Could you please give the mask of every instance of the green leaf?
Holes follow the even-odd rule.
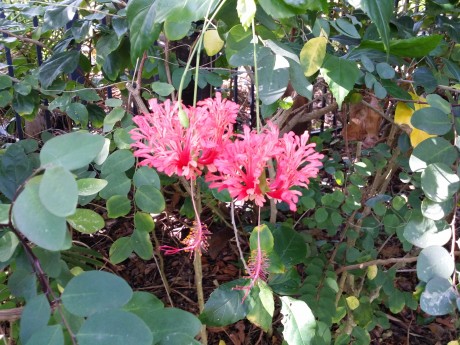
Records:
[[[132,243],[130,237],[121,237],[114,242],[110,248],[109,253],[109,255],[111,263],[115,265],[125,260],[130,256],[133,251]]]
[[[258,93],[261,100],[264,104],[271,104],[277,101],[285,92],[289,79],[289,62],[283,56],[277,55],[267,55],[260,60],[258,65],[259,81],[259,91]]]
[[[128,170],[133,167],[135,163],[135,159],[131,151],[127,150],[117,150],[108,156],[102,167],[101,171],[102,175],[106,176],[113,173],[117,173],[124,172]]]
[[[326,51],[327,39],[324,37],[317,37],[311,39],[305,43],[300,53],[300,63],[304,71],[305,76],[309,77],[316,73],[322,65],[326,55]]]
[[[417,128],[426,132],[430,134],[440,135],[444,135],[452,129],[452,123],[447,114],[441,110],[437,108],[433,107],[426,107],[415,111],[411,118],[411,123],[413,127]]]
[[[445,139],[440,137],[433,137],[425,140],[415,147],[411,156],[410,155],[409,163],[410,169],[414,172],[420,171],[426,168],[429,164],[436,163],[442,163],[449,166],[458,158],[458,150],[449,142]]]
[[[115,195],[113,196],[112,196],[108,199],[106,204],[109,218],[117,218],[122,217],[126,215],[130,212],[131,208],[131,201],[128,197],[120,195]]]
[[[430,246],[423,249],[420,253],[417,262],[417,277],[424,282],[428,282],[435,277],[447,279],[451,276],[454,270],[454,261],[452,257],[448,251],[444,247],[438,246]]]
[[[304,240],[300,234],[294,230],[290,226],[284,225],[279,226],[281,227],[276,227],[273,232],[274,240],[274,248],[280,259],[283,263],[287,267],[301,263],[307,255],[307,248]]]
[[[25,96],[18,93],[14,93],[13,104],[13,108],[19,115],[24,116],[31,115],[30,118],[33,118],[36,113],[38,109],[39,101],[38,93],[36,91],[32,91],[29,95]]]
[[[352,38],[358,39],[362,38],[358,32],[355,27],[355,26],[345,19],[341,18],[338,19],[334,21],[331,21],[331,24],[339,33]]]
[[[371,20],[376,26],[385,47],[387,54],[393,53],[391,49],[390,42],[390,28],[389,24],[393,14],[393,4],[391,0],[361,0],[361,7]]]
[[[53,55],[40,66],[39,73],[39,78],[41,85],[46,90],[60,74],[65,73],[72,73],[78,66],[80,55],[80,50],[71,50],[53,54]]]
[[[446,66],[448,72],[458,81],[460,81],[460,69],[457,64],[447,59],[442,58],[444,59],[442,59],[443,62]]]
[[[252,35],[251,31],[245,31],[241,24],[236,26],[232,27],[228,33],[225,51],[226,57],[229,62],[234,54],[236,54],[245,48],[251,45]]]
[[[10,91],[8,90],[2,90],[4,91],[0,91],[0,106],[1,108],[5,108],[8,104],[10,104],[13,99],[13,97]]]
[[[164,30],[166,37],[170,40],[179,40],[185,37],[191,28],[191,21],[187,19],[190,18],[191,14],[187,8],[179,8],[181,9],[176,9],[177,15],[173,17],[167,19],[164,24]]]
[[[88,209],[76,209],[76,212],[71,216],[67,217],[67,221],[71,226],[73,228],[78,231],[83,233],[90,234],[94,233],[102,229],[105,225],[104,219],[99,214],[92,210]]]
[[[103,65],[107,57],[111,53],[117,49],[120,44],[121,40],[115,32],[111,31],[109,33],[98,38],[96,45],[96,63],[99,65]]]
[[[379,62],[381,63],[377,63],[376,68],[377,72],[382,79],[390,79],[394,78],[395,75],[395,71],[388,63],[384,62]]]
[[[21,233],[25,235],[28,239],[44,249],[53,250],[63,250],[66,242],[66,225],[65,218],[56,216],[48,211],[43,205],[40,200],[39,193],[39,188],[42,177],[38,176],[31,179],[27,184],[14,203],[12,211],[13,220],[15,225]]]
[[[82,128],[83,128],[87,127],[89,118],[88,110],[87,110],[86,106],[80,103],[71,103],[65,110],[68,116],[77,124],[81,124]]]
[[[282,296],[280,299],[282,303],[281,312],[283,316],[282,323],[284,325],[283,336],[288,345],[299,345],[312,344],[312,340],[315,335],[316,323],[315,318],[307,304],[303,301],[286,296]]]
[[[106,176],[105,180],[109,183],[107,185],[104,189],[103,188],[99,194],[103,199],[108,199],[114,195],[122,195],[126,196],[129,192],[131,188],[131,180],[127,177],[125,173],[121,172],[115,172]]]
[[[61,298],[65,308],[74,315],[86,317],[95,314],[101,315],[103,311],[118,308],[123,306],[131,299],[133,292],[129,285],[122,278],[110,273],[102,271],[86,271],[71,279],[65,288]],[[114,312],[114,309],[109,312]]]
[[[39,194],[40,200],[47,210],[56,216],[61,217],[66,217],[75,213],[78,199],[78,188],[74,176],[66,169],[61,166],[53,166],[46,169],[39,187]]]
[[[52,325],[50,326],[46,326],[42,328],[31,336],[29,340],[25,345],[64,345],[64,337],[61,325]]]
[[[55,6],[48,6],[45,11],[44,18],[43,33],[51,29],[57,29],[63,27],[74,18],[76,11],[83,0],[66,0],[61,2]]]
[[[125,110],[121,107],[116,107],[104,118],[103,127],[103,132],[108,132],[112,130],[115,124],[121,120],[125,115],[126,114]]]
[[[291,6],[290,6],[284,2],[277,0],[259,0],[260,5],[266,13],[275,18],[281,19],[291,17],[304,11]]]
[[[259,279],[255,288],[251,291],[249,305],[249,311],[247,315],[247,318],[250,322],[259,327],[266,332],[270,330],[272,326],[272,321],[274,310],[274,300],[273,293],[269,286],[263,281]]]
[[[235,290],[234,287],[243,285],[245,281],[241,279],[223,284],[213,291],[205,305],[205,307],[199,318],[205,324],[209,326],[216,326],[216,327],[229,325],[243,319],[247,314],[247,303],[242,302],[245,293],[241,290]]]
[[[152,259],[153,255],[153,246],[150,237],[149,232],[142,231],[135,228],[131,238],[131,245],[134,251],[140,258],[144,260],[148,260]]]
[[[17,247],[19,243],[19,241],[17,237],[13,232],[9,231],[4,234],[4,235],[0,237],[0,262],[7,262],[14,254]]]
[[[181,345],[185,344],[192,345],[199,345],[202,344],[198,341],[194,339],[194,337],[185,334],[179,333],[170,333],[161,340],[158,344],[161,345]]]
[[[113,138],[116,144],[119,149],[130,149],[130,145],[134,142],[131,138],[129,131],[130,130],[135,127],[129,127],[127,128],[118,128],[115,130]]]
[[[263,225],[255,227],[251,233],[250,240],[250,248],[252,252],[258,249],[258,237],[260,238],[260,242],[261,248],[267,255],[273,251],[274,243],[274,239],[272,234],[269,228],[264,223]]]
[[[45,295],[42,294],[35,297],[27,302],[21,315],[20,324],[20,338],[22,343],[26,343],[34,333],[38,331],[47,325],[51,314],[51,309],[48,301]]]
[[[454,195],[458,191],[460,184],[460,179],[458,175],[452,172],[452,169],[448,166],[442,163],[434,163],[427,166],[427,168],[422,172],[421,179],[421,187],[427,197],[433,201],[438,202],[446,201]]]
[[[6,75],[0,75],[0,90],[11,88],[13,84],[12,85],[12,81],[10,77]]]
[[[329,86],[340,108],[344,99],[353,88],[360,75],[360,72],[355,62],[347,60],[330,55],[326,55],[326,58],[321,69],[320,68],[321,74],[325,79]]]
[[[315,214],[314,216],[317,223],[321,223],[325,222],[328,218],[328,211],[323,207],[321,207],[316,209]]]
[[[425,248],[432,245],[444,246],[450,239],[451,237],[451,230],[449,225],[444,221],[438,221],[436,222],[430,219],[423,217],[420,213],[415,213],[404,227],[404,238],[409,242],[421,248]]]
[[[134,216],[134,224],[135,228],[141,231],[148,232],[149,232],[153,231],[155,227],[155,223],[151,215],[147,213],[140,212],[136,212]]]
[[[431,35],[427,36],[418,36],[407,39],[389,40],[390,51],[392,55],[404,57],[420,58],[425,56],[429,54],[432,50],[436,48],[443,38],[443,35]],[[367,49],[365,48],[375,49],[381,51],[387,51],[384,45],[381,41],[363,40],[358,48]]]
[[[422,214],[427,218],[434,220],[440,220],[446,217],[452,211],[453,207],[453,200],[451,199],[438,203],[426,198],[422,201],[421,208]]]
[[[40,156],[41,166],[44,167],[48,165],[60,165],[69,170],[74,170],[88,165],[99,153],[102,149],[104,144],[104,138],[98,135],[94,135],[83,132],[76,132],[68,134],[55,137],[47,141],[40,152]]]
[[[153,312],[158,311],[164,308],[163,302],[154,295],[150,293],[142,291],[135,291],[131,299],[123,308],[123,310],[130,312],[138,316],[143,320],[148,320]]]
[[[157,8],[158,6],[157,1],[147,0],[131,0],[128,5],[126,14],[129,24],[131,48],[131,59],[135,60],[136,58],[140,58],[143,54],[158,38],[161,30],[161,26],[155,19]]]
[[[420,306],[423,311],[431,315],[436,316],[450,314],[454,312],[455,306],[455,294],[454,289],[451,282],[447,279],[443,278],[435,277],[428,282],[423,293],[421,294],[420,299]]]
[[[133,176],[133,184],[138,188],[145,185],[150,185],[158,189],[162,188],[161,187],[160,179],[158,174],[155,169],[146,166],[142,166],[137,169]]]
[[[81,179],[77,180],[78,194],[78,195],[83,196],[90,196],[96,194],[100,191],[107,185],[107,181],[103,179],[89,178],[83,178],[85,179]]]
[[[438,86],[438,82],[433,73],[428,67],[423,66],[421,67],[417,67],[413,73],[412,76],[414,83],[415,87],[422,86],[425,90],[425,92],[430,93],[435,91],[437,86]]]
[[[156,81],[158,82],[153,82],[151,85],[152,91],[156,93],[161,96],[165,97],[168,96],[174,91],[174,87],[170,84],[162,82]]]
[[[237,7],[236,7],[239,18],[242,25],[244,29],[248,29],[251,25],[253,19],[254,19],[256,12],[256,5],[254,0],[237,0]]]
[[[143,185],[136,190],[134,198],[137,206],[143,211],[149,213],[153,213],[158,214],[162,212],[165,208],[165,201],[163,196],[160,191],[156,188],[150,185]]]
[[[309,99],[312,99],[313,86],[308,80],[303,73],[301,65],[293,60],[288,59],[290,67],[289,72],[289,77],[291,84],[296,92],[300,95]]]
[[[152,334],[145,323],[137,316],[128,312],[120,310],[111,310],[98,313],[89,317],[80,328],[76,336],[79,345],[125,345],[129,344],[144,345],[151,345],[153,342]]]
[[[94,89],[82,89],[76,91],[76,94],[81,100],[89,102],[96,102],[102,100]]]
[[[168,340],[168,336],[173,333],[191,336],[194,337],[199,333],[201,326],[199,319],[192,314],[183,310],[175,308],[166,308],[158,310],[157,309],[150,313],[148,319],[144,321],[150,329],[153,335],[153,343],[155,344],[159,342]],[[165,344],[169,344],[166,341]]]
[[[436,94],[428,94],[426,98],[427,101],[430,106],[436,108],[440,110],[445,114],[450,114],[452,110],[451,105],[451,104],[440,96]]]

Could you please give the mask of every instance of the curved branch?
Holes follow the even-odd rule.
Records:
[[[48,50],[48,51],[52,51],[52,49],[43,43],[37,40],[31,39],[27,37],[21,36],[13,33],[7,30],[1,29],[0,28],[0,33],[2,33],[16,38],[21,41],[28,43],[34,44]]]

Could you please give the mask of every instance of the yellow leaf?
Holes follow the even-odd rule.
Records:
[[[446,344],[449,345],[460,345],[460,342],[457,340],[453,340],[448,343]]]
[[[237,12],[241,23],[244,29],[247,30],[251,25],[253,19],[254,19],[256,12],[256,5],[254,0],[238,0],[237,3]]]
[[[218,345],[226,345],[225,341],[221,340],[220,340]]]
[[[354,296],[350,296],[346,298],[346,300],[348,307],[352,310],[354,310],[359,307],[360,303],[358,299]]]
[[[322,65],[325,57],[326,51],[327,39],[324,37],[315,37],[306,42],[300,53],[300,62],[302,67],[304,71],[305,76],[309,77],[316,73]]]
[[[378,271],[378,269],[377,265],[372,265],[367,268],[367,277],[369,280],[373,280],[377,275]]]
[[[208,56],[213,56],[217,54],[222,48],[224,45],[224,41],[220,38],[218,33],[217,30],[207,30],[204,34],[203,42],[204,46],[204,48]]]
[[[415,110],[409,107],[406,103],[402,102],[398,102],[396,106],[395,115],[394,119],[396,124],[408,126],[411,129],[410,134],[411,145],[415,148],[419,143],[428,138],[436,136],[429,134],[426,132],[413,127],[411,123],[411,118],[414,112],[414,111],[425,108],[430,106],[427,104],[422,104],[414,103]],[[426,102],[426,98],[420,97],[413,93],[410,93],[413,100],[417,101]]]
[[[410,135],[411,146],[415,148],[418,144],[426,139],[431,137],[435,137],[435,135],[429,134],[427,132],[420,130],[416,128],[412,128]]]

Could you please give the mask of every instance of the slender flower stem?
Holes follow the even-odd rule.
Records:
[[[198,305],[200,314],[204,309],[204,303],[203,282],[203,277],[201,257],[201,246],[197,246],[195,249],[194,256],[195,286],[196,286]],[[203,231],[199,213],[197,209],[201,209],[201,205],[197,206],[196,203],[197,199],[194,192],[196,185],[194,186],[193,180],[190,181],[190,191],[192,203],[195,214],[195,218],[198,229],[201,233]],[[202,325],[200,333],[201,333],[201,342],[203,345],[207,345],[207,337],[206,326]]]
[[[254,66],[254,79],[255,89],[254,94],[255,94],[256,116],[256,127],[258,132],[260,131],[261,127],[260,117],[259,102],[259,87],[258,74],[257,53],[257,49],[256,51],[257,43],[257,38],[255,30],[255,26],[254,19],[252,21],[252,31],[253,39],[252,37],[253,44]]]
[[[247,272],[249,272],[249,269],[244,257],[244,256],[240,243],[238,233],[238,231],[235,220],[235,215],[234,202],[232,199],[231,206],[231,219],[234,231],[235,237],[236,242],[240,257],[240,261],[241,260],[246,271]]]

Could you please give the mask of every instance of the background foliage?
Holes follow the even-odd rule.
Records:
[[[437,315],[454,314],[460,308],[456,265],[458,188],[460,184],[458,159],[459,139],[460,28],[458,3],[446,0],[406,1],[249,0],[205,1],[162,0],[98,1],[67,0],[52,2],[2,2],[0,23],[1,45],[0,104],[5,138],[13,142],[3,145],[0,158],[0,216],[1,308],[7,311],[3,320],[13,322],[7,337],[21,344],[193,344],[202,326],[226,326],[245,318],[268,334],[281,334],[286,344],[369,344],[372,330],[390,327],[388,315],[412,309],[422,323]],[[219,285],[207,298],[204,311],[199,315],[168,306],[151,293],[135,291],[122,278],[102,270],[105,259],[115,266],[134,254],[163,268],[152,216],[165,210],[164,188],[178,183],[146,167],[137,168],[130,147],[131,116],[146,110],[142,99],[175,97],[184,88],[184,101],[191,103],[194,83],[203,96],[214,87],[229,92],[222,84],[244,68],[255,85],[262,117],[277,122],[278,109],[291,101],[284,95],[288,84],[300,95],[310,100],[316,97],[314,86],[324,81],[335,100],[330,105],[346,112],[346,103],[358,103],[372,93],[378,102],[370,108],[385,121],[377,141],[369,147],[337,140],[333,131],[327,131],[312,139],[325,155],[323,175],[304,190],[295,215],[282,204],[277,207],[284,216],[263,228],[264,250],[271,257],[268,282],[260,281],[243,303],[244,292],[232,288],[246,284],[242,279]],[[77,241],[79,234],[98,234],[111,219],[131,218],[132,233],[114,240],[107,258]],[[418,282],[412,291],[400,287],[400,268],[415,262]],[[230,201],[203,186],[203,197],[213,205]],[[31,132],[30,126],[46,119],[46,128],[61,126],[67,134],[57,131]],[[399,249],[393,256],[382,258],[382,252],[390,243]],[[273,323],[275,310],[282,315],[282,324]],[[24,125],[27,139],[16,142]],[[249,249],[254,246],[248,233]],[[251,230],[252,224],[239,224]]]

